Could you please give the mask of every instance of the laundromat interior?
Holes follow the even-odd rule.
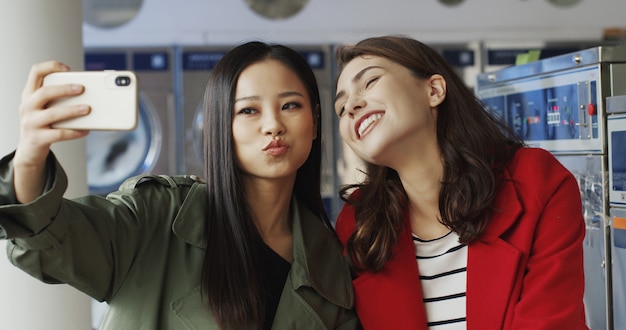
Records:
[[[329,218],[335,219],[343,203],[338,197],[339,187],[359,180],[361,162],[341,141],[333,105],[336,78],[335,51],[339,45],[354,43],[366,37],[395,34],[410,36],[432,46],[446,58],[489,111],[501,118],[529,145],[543,148],[553,153],[578,180],[586,226],[584,248],[586,322],[591,330],[626,330],[626,14],[626,0],[230,0],[57,0],[4,2],[0,18],[3,63],[6,67],[0,81],[3,117],[0,127],[2,156],[13,151],[18,141],[20,94],[31,65],[49,58],[69,62],[74,70],[132,70],[139,81],[139,124],[134,131],[95,131],[77,145],[59,146],[59,153],[66,155],[72,175],[83,176],[83,187],[74,187],[76,195],[87,192],[103,196],[115,190],[125,179],[141,173],[202,175],[202,103],[207,76],[229,48],[253,40],[289,45],[302,54],[313,69],[319,84],[323,115],[322,195]],[[4,257],[0,259],[0,329],[96,329],[107,307],[63,285],[44,285],[16,269]]]

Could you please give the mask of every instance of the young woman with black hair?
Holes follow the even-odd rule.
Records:
[[[34,65],[23,93],[23,102],[20,109],[21,135],[16,151],[0,160],[0,232],[7,242],[8,256],[15,265],[44,282],[69,284],[98,300],[108,302],[109,307],[100,329],[352,329],[360,325],[352,309],[353,297],[349,269],[342,256],[341,248],[323,208],[320,192],[321,132],[321,113],[319,93],[314,74],[304,59],[290,48],[250,41],[229,51],[210,74],[205,95],[204,124],[205,177],[143,175],[127,180],[119,189],[105,197],[91,196],[70,200],[62,198],[68,180],[50,148],[51,143],[84,137],[88,131],[50,128],[53,122],[88,114],[88,106],[46,107],[53,99],[80,94],[83,86],[71,85],[42,87],[42,78],[52,72],[69,70],[64,64],[53,61]]]

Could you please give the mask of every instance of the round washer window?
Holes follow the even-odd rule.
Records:
[[[247,5],[258,14],[269,19],[283,19],[291,17],[301,11],[309,0],[245,0]]]
[[[87,137],[87,179],[90,192],[103,195],[116,190],[123,181],[132,176],[151,171],[154,167],[161,147],[161,131],[160,124],[153,109],[145,105],[146,101],[142,101],[143,96],[140,95],[139,121],[137,128],[131,131],[92,131]]]
[[[106,28],[113,28],[125,24],[134,18],[142,6],[143,0],[83,0],[83,18],[84,22],[95,27]]]

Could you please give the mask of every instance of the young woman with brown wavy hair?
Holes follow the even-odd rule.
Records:
[[[335,107],[342,139],[366,164],[364,181],[344,188],[341,193],[346,203],[337,220],[336,228],[356,275],[354,281],[357,313],[366,329],[586,329],[582,297],[584,292],[582,242],[585,232],[580,195],[575,178],[547,151],[528,147],[504,125],[490,115],[454,71],[436,51],[421,42],[403,36],[386,36],[362,40],[354,45],[340,47],[337,52],[340,70]]]

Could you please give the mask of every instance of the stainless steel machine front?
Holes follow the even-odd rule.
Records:
[[[615,151],[607,147],[609,136],[607,132],[607,98],[626,94],[626,47],[612,46],[600,46],[556,56],[525,64],[478,75],[475,91],[478,97],[485,103],[486,109],[501,119],[519,135],[528,145],[546,149],[554,154],[578,179],[583,205],[583,210],[587,229],[584,244],[585,270],[585,301],[588,325],[592,330],[625,329],[623,301],[619,312],[613,299],[623,299],[624,274],[613,274],[613,256],[618,247],[614,246],[615,234],[609,210],[609,197],[610,185],[608,181],[609,159],[615,156]],[[616,297],[613,290],[621,282],[620,297]]]
[[[608,184],[609,188],[610,222],[612,242],[611,246],[612,266],[612,276],[613,316],[615,329],[626,329],[626,95],[607,97],[607,108],[608,116],[607,120],[608,136],[608,159],[609,179]]]
[[[92,131],[87,138],[87,155],[88,181],[90,192],[103,195],[115,190],[128,177],[147,172],[158,174],[177,174],[175,148],[175,117],[173,88],[174,80],[172,50],[168,47],[148,48],[138,47],[134,48],[89,48],[85,50],[85,66],[87,70],[132,70],[136,73],[139,84],[139,120],[138,127],[131,131]]]

